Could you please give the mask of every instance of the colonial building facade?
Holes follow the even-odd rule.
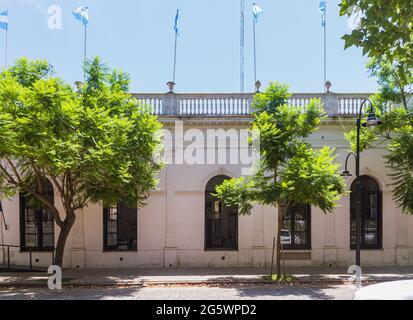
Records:
[[[267,266],[271,263],[273,242],[277,226],[277,208],[255,205],[250,216],[238,216],[236,208],[228,208],[213,196],[215,187],[227,178],[243,176],[255,158],[246,151],[245,132],[251,125],[250,107],[252,94],[177,94],[170,92],[166,94],[136,95],[143,102],[151,105],[171,137],[164,145],[172,160],[160,174],[159,188],[152,193],[144,208],[134,209],[120,203],[110,208],[92,205],[77,213],[77,220],[67,242],[63,265],[68,268],[194,267],[207,266]],[[388,169],[384,165],[385,144],[377,148],[364,152],[361,159],[362,185],[362,264],[380,266],[413,265],[413,217],[403,213],[393,202]],[[282,234],[286,264],[298,266],[324,265],[329,266],[349,266],[355,263],[355,198],[351,194],[340,200],[333,214],[325,214],[317,208],[302,204],[292,208],[283,221]],[[26,197],[17,194],[10,199],[2,199],[3,215],[0,219],[0,244],[9,246],[0,248],[0,262],[18,265],[49,266],[52,262],[53,249],[59,232],[47,210],[32,209]],[[323,121],[320,129],[308,139],[315,148],[327,145],[336,148],[337,162],[344,164],[350,147],[344,138],[344,132],[355,126],[355,116],[367,94],[329,94],[294,94],[290,101],[293,106],[305,106],[312,97],[323,99],[329,118]],[[60,207],[60,201],[51,183],[48,187],[48,196]],[[347,179],[348,190],[354,190],[354,176]],[[354,173],[354,162],[350,158],[349,170]],[[244,152],[248,157],[239,157]]]

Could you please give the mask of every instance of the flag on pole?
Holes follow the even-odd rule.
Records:
[[[322,19],[322,27],[324,28],[326,27],[326,23],[327,5],[327,1],[325,0],[321,0],[320,2],[319,9]]]
[[[257,5],[254,2],[253,7],[253,13],[255,21],[256,22],[258,22],[260,16],[264,13],[262,9]]]
[[[8,10],[1,12],[0,15],[0,28],[6,30],[8,30]]]
[[[174,27],[175,32],[178,36],[179,32],[179,8],[176,13]]]
[[[81,7],[76,8],[73,14],[76,19],[81,21],[85,27],[87,26],[89,22],[88,7],[83,6],[79,6]]]

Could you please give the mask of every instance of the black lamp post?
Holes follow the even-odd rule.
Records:
[[[381,124],[381,121],[377,117],[374,110],[372,101],[367,99],[362,102],[358,116],[357,123],[357,140],[356,153],[351,153],[347,156],[345,164],[345,169],[341,175],[345,177],[350,177],[351,175],[348,169],[348,161],[351,155],[355,156],[356,164],[356,228],[356,265],[361,266],[361,225],[362,208],[361,207],[361,183],[359,178],[360,176],[360,138],[361,126],[366,127],[371,127],[376,126]],[[366,102],[370,102],[370,111],[366,122],[362,124],[361,121],[363,114],[363,108]]]

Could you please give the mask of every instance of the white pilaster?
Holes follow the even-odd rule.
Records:
[[[173,165],[169,165],[166,169],[166,233],[165,237],[164,260],[164,267],[177,267],[177,251],[176,238],[175,215],[175,194],[174,183],[175,177],[173,167]]]
[[[337,261],[336,235],[335,220],[335,214],[329,213],[325,216],[326,223],[325,224],[324,250],[324,261],[325,265],[336,265]]]
[[[264,233],[264,229],[263,225],[264,221],[264,207],[260,205],[256,207],[256,208],[253,212],[253,265],[256,267],[265,266],[266,261],[265,256]]]

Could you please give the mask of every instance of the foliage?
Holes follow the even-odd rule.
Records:
[[[326,212],[331,212],[335,206],[337,201],[345,192],[344,179],[338,174],[338,165],[334,164],[333,150],[327,147],[314,151],[306,140],[318,127],[325,116],[319,100],[313,99],[305,108],[295,108],[287,104],[288,95],[288,86],[278,83],[271,83],[264,93],[256,94],[252,106],[255,111],[255,118],[252,128],[260,131],[261,157],[258,170],[253,176],[236,178],[228,180],[216,188],[217,197],[224,200],[227,205],[238,207],[240,214],[249,214],[254,203],[278,207],[278,219],[277,272],[280,276],[280,231],[282,219],[290,205],[297,204],[309,204],[320,208]]]
[[[392,169],[392,173],[394,192],[394,199],[405,212],[413,214],[413,137],[412,126],[404,128],[400,135],[389,144],[389,153],[386,157],[388,166]]]
[[[380,59],[374,58],[370,59],[367,65],[367,67],[372,77],[376,78],[380,87],[379,93],[373,97],[378,108],[384,110],[389,102],[402,106],[407,110],[411,101],[413,90],[413,69],[411,65],[402,64],[401,66],[396,66],[395,62],[391,62],[386,58],[381,57]]]
[[[409,0],[342,0],[340,6],[340,13],[342,16],[347,15],[350,9],[354,6],[358,6],[361,10],[363,15],[360,27],[343,36],[346,48],[353,46],[361,47],[363,50],[363,54],[375,59],[385,58],[392,63],[396,62],[397,73],[401,75],[404,70],[404,66],[413,66],[413,22],[412,18],[413,12],[413,1]]]
[[[404,67],[404,71],[397,67],[385,58],[379,59],[371,59],[368,65],[371,75],[377,78],[380,88],[379,92],[372,97],[373,103],[382,120],[382,125],[372,129],[362,128],[360,138],[361,144],[361,150],[375,147],[387,141],[387,146],[388,154],[384,156],[387,167],[391,169],[391,174],[394,199],[399,206],[407,213],[413,214],[413,179],[412,175],[413,169],[413,148],[412,129],[413,121],[411,111],[411,103],[413,79],[412,72],[413,68]],[[352,150],[355,151],[356,147],[356,128],[345,135],[346,139],[350,142]]]
[[[156,117],[151,115],[145,106],[141,105],[127,93],[129,78],[123,72],[111,71],[96,57],[86,65],[87,82],[77,93],[62,80],[47,74],[49,67],[46,62],[21,59],[12,67],[0,74],[0,157],[3,161],[0,166],[0,191],[9,195],[14,192],[30,193],[52,212],[57,225],[61,228],[56,257],[57,264],[61,264],[65,239],[75,220],[75,212],[92,203],[112,204],[118,201],[124,201],[134,205],[142,206],[146,197],[157,185],[156,173],[161,169],[161,165],[153,160],[153,155],[160,143],[155,134],[161,127]],[[60,212],[56,207],[45,198],[42,190],[46,179],[50,180],[62,200],[64,212]]]

